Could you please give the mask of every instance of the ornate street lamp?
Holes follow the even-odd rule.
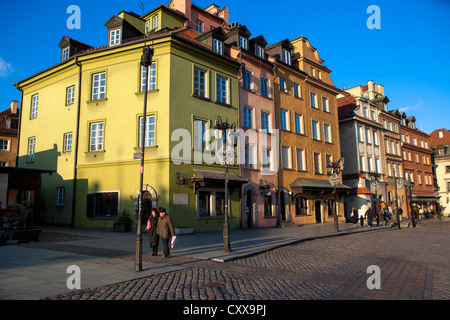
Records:
[[[414,185],[414,183],[410,178],[406,180],[405,181],[405,185],[409,194],[410,199],[409,204],[410,210],[410,214],[412,221],[412,226],[415,227],[416,227],[415,216],[415,212],[412,211],[412,189]]]
[[[379,182],[381,175],[380,173],[370,173],[370,178],[375,192],[376,200],[376,209],[379,216],[380,216],[380,207],[378,195],[378,190]]]
[[[336,211],[337,203],[337,194],[336,187],[339,183],[339,179],[338,175],[344,168],[344,158],[342,157],[336,162],[332,162],[327,164],[327,168],[328,173],[331,173],[331,178],[330,176],[329,180],[331,184],[334,188],[334,230],[335,232],[339,232],[338,224],[337,209]]]
[[[137,220],[137,229],[136,250],[135,271],[142,271],[142,208],[143,181],[144,166],[145,144],[146,123],[147,111],[148,80],[149,76],[149,69],[152,63],[152,58],[154,50],[148,47],[144,47],[140,65],[146,68],[145,86],[144,88],[145,92],[144,101],[143,120],[142,133],[141,131],[142,136],[141,141],[142,145],[141,164],[139,169],[140,177],[140,183],[139,204]]]
[[[231,252],[229,229],[229,222],[228,191],[228,179],[229,181],[228,167],[229,163],[232,163],[234,159],[234,149],[229,151],[229,147],[235,145],[228,142],[227,130],[234,130],[236,126],[235,124],[229,124],[227,119],[224,123],[219,115],[215,128],[214,126],[215,132],[216,140],[222,138],[222,145],[218,151],[217,149],[218,158],[221,163],[225,168],[225,210],[224,214],[223,237],[224,244],[223,251],[226,252]],[[223,134],[220,137],[219,131]]]

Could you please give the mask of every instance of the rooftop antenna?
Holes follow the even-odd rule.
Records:
[[[144,4],[139,0],[138,0],[139,4],[139,7],[142,11],[142,15],[144,15]]]

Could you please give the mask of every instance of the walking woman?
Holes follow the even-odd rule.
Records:
[[[149,232],[149,239],[150,247],[152,247],[153,251],[152,257],[153,256],[157,256],[159,243],[159,237],[157,233],[157,228],[159,216],[159,211],[155,208],[151,208],[151,212],[147,226],[145,230]]]
[[[351,221],[353,224],[353,228],[356,228],[356,225],[358,221],[358,215],[357,211],[355,207],[353,207],[352,210]]]

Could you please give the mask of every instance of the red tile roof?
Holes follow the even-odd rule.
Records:
[[[444,129],[438,129],[432,132],[429,139],[430,146],[446,145],[450,145],[450,131],[446,129],[442,128]],[[441,138],[439,137],[439,133],[442,132],[443,137]]]
[[[352,188],[349,192],[349,194],[372,194],[372,193],[368,188],[362,187],[364,188]]]

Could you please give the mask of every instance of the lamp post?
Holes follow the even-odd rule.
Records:
[[[400,229],[401,229],[400,222],[399,210],[398,205],[398,200],[397,187],[397,183],[401,184],[402,182],[401,178],[399,178],[396,176],[395,169],[393,169],[394,173],[394,178],[395,196],[395,204],[396,210],[397,224],[397,228]],[[402,184],[401,187],[403,186]]]
[[[378,194],[378,189],[379,181],[381,174],[379,173],[371,173],[371,181],[373,186],[375,190],[376,200],[376,211],[380,217],[380,208]]]
[[[412,221],[412,225],[415,229],[416,225],[415,218],[415,212],[412,211],[412,189],[414,185],[414,183],[410,178],[404,181],[407,188],[409,194],[410,200],[409,199],[410,214]]]
[[[214,128],[216,131],[216,140],[220,139],[219,138],[219,129],[222,133],[222,145],[220,149],[221,150],[217,150],[219,155],[219,160],[225,168],[225,210],[224,214],[223,237],[224,244],[223,251],[226,252],[231,252],[229,229],[229,223],[228,190],[228,179],[229,181],[228,165],[232,160],[228,159],[232,155],[234,160],[234,152],[229,153],[228,146],[229,146],[226,132],[231,129],[234,130],[235,128],[235,124],[229,124],[227,119],[224,123],[219,115],[216,125]],[[223,141],[225,137],[225,142]]]
[[[144,47],[140,65],[146,68],[146,73],[144,91],[145,89],[144,96],[143,123],[141,134],[142,136],[141,142],[142,146],[141,162],[139,170],[140,176],[140,189],[138,206],[137,227],[136,252],[135,271],[142,271],[142,208],[143,181],[144,165],[145,143],[146,122],[147,106],[148,84],[149,72],[149,68],[152,63],[152,58],[154,51],[152,48]]]
[[[331,170],[331,176],[329,180],[334,189],[334,231],[339,233],[338,220],[336,207],[337,205],[337,194],[336,187],[339,183],[339,179],[338,175],[344,168],[344,158],[342,157],[336,162],[332,162],[327,164],[327,168],[330,168],[329,173]]]
[[[439,201],[440,197],[439,193],[440,187],[438,186],[436,186],[435,193],[436,200],[436,204],[437,208],[436,208],[438,216],[439,219],[442,220],[440,205],[440,199]]]

